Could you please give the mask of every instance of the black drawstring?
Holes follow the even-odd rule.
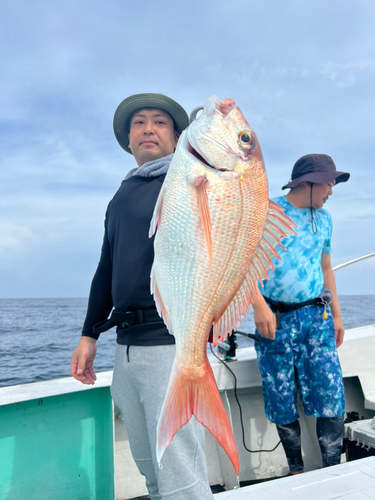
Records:
[[[127,361],[129,362],[130,361],[129,356],[129,351],[130,345],[127,345],[126,356],[127,354]]]
[[[314,211],[313,213],[314,208],[312,206],[312,192],[313,184],[311,181],[310,186],[310,204],[311,220],[312,230],[313,234],[317,234],[317,226],[316,222],[314,218]]]

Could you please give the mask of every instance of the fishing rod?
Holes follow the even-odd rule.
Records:
[[[235,332],[234,329],[232,333],[225,342],[218,342],[217,344],[218,348],[222,350],[222,354],[226,354],[228,357],[227,359],[231,358],[235,358],[235,351],[238,346],[235,342],[235,335],[238,334],[249,338],[255,341],[259,341],[262,335],[258,334],[253,334],[240,331],[236,330]]]
[[[236,331],[233,333],[242,335],[252,339],[256,341],[259,341],[261,337],[261,335],[259,334],[255,334],[247,333],[236,330]]]
[[[332,268],[333,270],[334,271],[335,271],[344,267],[360,261],[371,257],[375,256],[375,252],[368,254],[351,260],[344,263],[336,266]]]

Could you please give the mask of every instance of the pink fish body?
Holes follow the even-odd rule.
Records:
[[[176,341],[176,356],[158,425],[157,456],[159,463],[166,448],[180,428],[187,423],[192,416],[209,430],[225,450],[238,474],[239,470],[238,453],[229,420],[222,402],[206,352],[208,336],[213,325],[215,346],[219,337],[225,339],[246,314],[252,301],[251,294],[257,281],[268,279],[267,270],[272,267],[271,259],[278,254],[275,249],[281,238],[293,233],[293,222],[283,214],[283,209],[269,200],[267,178],[261,149],[255,134],[232,98],[218,101],[214,95],[206,103],[202,113],[181,136],[157,202],[149,234],[156,232],[154,245],[155,255],[151,276],[151,288],[158,310]]]

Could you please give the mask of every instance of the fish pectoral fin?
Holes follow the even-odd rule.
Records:
[[[151,238],[155,233],[160,224],[161,216],[161,212],[163,203],[164,189],[164,185],[163,185],[159,193],[154,209],[152,218],[150,223],[149,234],[149,238]]]
[[[181,370],[177,361],[175,361],[172,370],[169,389],[165,398],[157,428],[157,460],[160,464],[163,453],[181,427],[185,425],[193,415],[217,440],[224,449],[232,463],[237,475],[239,471],[239,462],[237,449],[230,422],[219,393],[210,363],[207,358],[202,370],[203,374],[200,378],[189,376]]]
[[[197,197],[197,202],[206,242],[208,253],[210,263],[212,263],[212,245],[211,222],[208,203],[207,188],[207,180],[205,175],[189,175],[187,178],[187,182],[196,189]]]

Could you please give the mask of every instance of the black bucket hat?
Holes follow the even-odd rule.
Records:
[[[349,179],[350,175],[349,173],[337,171],[334,162],[330,156],[323,154],[309,154],[300,158],[295,164],[292,171],[291,181],[281,188],[283,189],[296,187],[301,182],[306,181],[321,184],[335,180],[337,184],[341,182],[345,182]]]
[[[185,110],[174,100],[160,93],[140,93],[128,97],[120,103],[115,112],[113,122],[114,133],[118,142],[123,149],[132,155],[132,153],[128,146],[129,142],[128,136],[129,132],[129,125],[132,115],[138,110],[148,108],[159,108],[169,113],[174,121],[176,131],[180,134],[189,124],[189,119]]]

